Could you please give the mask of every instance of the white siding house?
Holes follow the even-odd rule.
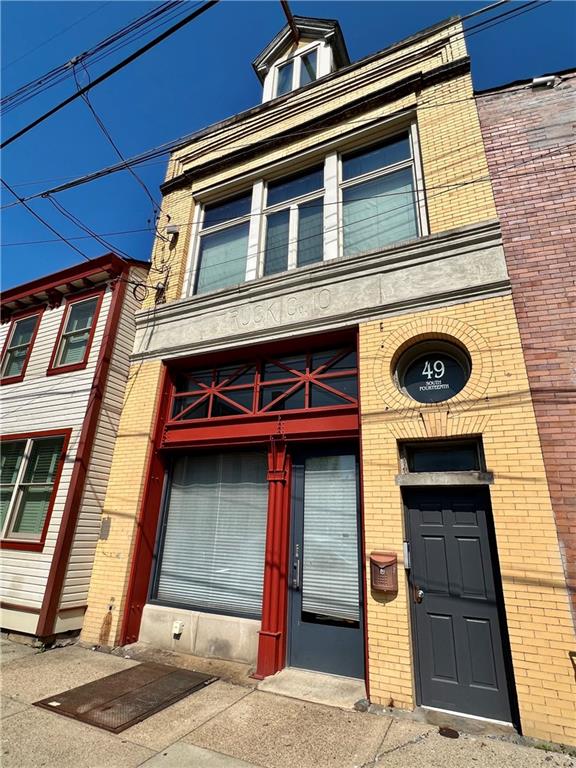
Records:
[[[48,637],[60,632],[81,629],[96,544],[101,532],[101,516],[134,336],[134,314],[139,304],[132,286],[147,279],[148,264],[137,261],[128,261],[110,254],[5,292],[2,299],[0,404],[2,411],[0,438],[2,465],[0,509],[2,513],[0,587],[1,629]]]

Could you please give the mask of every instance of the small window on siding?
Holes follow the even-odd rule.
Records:
[[[87,363],[101,299],[101,294],[74,301],[69,301],[66,306],[64,320],[56,344],[54,357],[49,372],[63,372],[85,367]]]
[[[66,435],[17,439],[2,441],[1,446],[0,508],[2,525],[2,539],[30,542],[40,542],[55,495],[58,476],[63,463]]]
[[[1,370],[1,376],[2,380],[22,379],[30,356],[35,335],[40,319],[40,313],[14,320],[8,332],[8,339],[3,356]]]

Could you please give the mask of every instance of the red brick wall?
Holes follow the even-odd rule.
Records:
[[[576,619],[576,142],[576,72],[562,74],[554,88],[533,89],[529,86],[517,86],[477,96],[477,101],[498,214],[501,223],[505,252],[533,398],[551,496],[568,584],[571,591],[573,615]]]

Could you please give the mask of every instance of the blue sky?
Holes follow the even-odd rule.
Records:
[[[91,100],[124,155],[129,157],[260,103],[261,89],[250,63],[286,21],[278,0],[255,2],[225,0],[90,93]],[[2,3],[2,91],[4,95],[90,47],[125,24],[154,7],[154,2],[17,2],[6,0]],[[566,0],[552,0],[529,12],[467,38],[475,87],[482,89],[576,66],[576,3]],[[2,176],[24,196],[117,162],[117,157],[80,99],[5,149],[2,160]],[[290,2],[294,14],[339,19],[353,62],[454,14],[464,15],[484,6],[488,2],[376,2]],[[70,211],[99,234],[149,229],[152,215],[152,204],[130,174],[123,172],[60,194],[59,199]],[[61,241],[18,245],[13,244],[51,240],[55,237],[19,205],[2,211],[2,286],[6,288],[79,262],[82,258]],[[4,139],[72,92],[70,81],[10,111],[3,119],[2,131]],[[153,235],[146,231],[106,236],[106,240],[135,258],[149,259]],[[30,204],[62,233],[71,238],[84,234],[60,215],[47,200],[35,200]],[[158,200],[166,165],[165,156],[137,170]],[[89,70],[93,78],[149,38],[145,38]],[[72,240],[87,256],[96,257],[106,249],[90,239]],[[8,193],[2,197],[3,206],[14,200]],[[469,21],[467,27],[486,17]]]

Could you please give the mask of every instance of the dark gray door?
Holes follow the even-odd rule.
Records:
[[[510,722],[511,716],[501,606],[499,577],[491,550],[490,505],[488,488],[404,488],[404,497],[411,548],[412,564],[410,575],[411,598],[421,703],[432,707]]]
[[[358,472],[356,455],[348,451],[299,456],[294,458],[293,467],[290,601],[288,662],[290,666],[345,676],[364,678],[363,618],[361,600],[361,572],[359,554],[359,537]]]

